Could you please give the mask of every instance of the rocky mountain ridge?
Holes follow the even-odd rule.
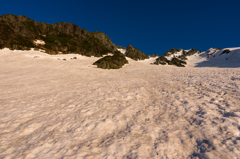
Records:
[[[198,51],[194,49],[187,50],[179,49],[171,49],[164,54],[164,55],[157,58],[153,64],[160,65],[174,65],[178,67],[186,67],[184,66],[191,67],[214,67],[229,68],[233,68],[240,67],[239,61],[240,57],[240,47],[234,47],[230,48],[222,48],[224,49],[216,48],[210,48],[206,51]]]
[[[112,43],[110,38],[104,33],[100,32],[89,32],[85,29],[83,29],[71,23],[62,22],[58,23],[50,24],[42,22],[38,22],[27,17],[22,15],[17,16],[9,14],[0,16],[0,36],[1,38],[0,43],[1,47],[6,47],[16,49],[21,49],[21,47],[35,47],[32,40],[41,39],[47,43],[41,47],[51,54],[57,54],[60,52],[65,53],[69,53],[73,52],[88,56],[101,56],[109,52],[113,52],[117,50],[115,44]]]
[[[154,64],[159,65],[159,64],[164,65],[168,64],[169,65],[174,65],[178,67],[185,67],[186,62],[187,58],[187,56],[189,56],[193,55],[197,53],[201,53],[203,51],[197,51],[197,50],[193,48],[189,50],[177,49],[171,49],[165,53],[163,54],[165,55],[161,56],[155,60]]]
[[[0,16],[0,48],[6,47],[11,49],[26,50],[32,48],[36,48],[46,50],[46,53],[52,54],[65,53],[63,54],[71,53],[75,53],[87,56],[91,56],[100,57],[109,53],[115,53],[120,46],[115,45],[111,40],[105,33],[97,31],[93,32],[89,32],[85,29],[79,27],[71,23],[63,22],[51,24],[46,23],[42,22],[38,22],[27,17],[23,15],[18,16],[10,14]],[[45,45],[37,45],[33,43],[36,39],[44,41]],[[135,54],[127,51],[126,54],[127,57],[129,53],[129,57],[135,59],[139,59],[134,57]],[[142,59],[148,58],[149,56],[141,52],[141,54],[146,58],[139,58]]]

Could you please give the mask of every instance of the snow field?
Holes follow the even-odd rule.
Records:
[[[0,51],[0,158],[185,158],[192,157],[227,158],[239,158],[240,154],[240,90],[240,68],[221,68],[211,67],[195,68],[191,66],[184,68],[179,68],[172,66],[167,66],[150,65],[155,58],[137,62],[128,58],[129,64],[118,70],[105,70],[97,68],[91,64],[100,58],[86,57],[74,54],[64,55],[49,55],[36,51],[12,51],[5,49]],[[70,59],[77,56],[75,60]]]

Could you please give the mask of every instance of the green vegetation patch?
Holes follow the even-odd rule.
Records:
[[[0,36],[1,40],[8,40],[12,35],[13,37],[14,31],[14,30],[9,27],[4,21],[0,21]]]
[[[19,45],[26,46],[24,47],[34,48],[35,46],[32,41],[28,38],[21,35],[17,35],[16,40],[16,44]]]
[[[30,30],[36,33],[37,33],[39,29],[38,30],[36,26],[35,26],[33,21],[23,21],[25,22],[20,22],[22,23]]]
[[[91,56],[102,57],[102,56],[107,54],[111,52],[113,52],[107,48],[103,44],[100,40],[91,36],[87,36],[85,40],[83,40],[79,46],[80,51],[85,52],[81,54],[84,54],[82,55]]]
[[[52,43],[53,46],[55,43],[55,41],[59,41],[60,42],[62,46],[67,46],[68,43],[71,43],[71,39],[72,37],[73,36],[62,33],[60,33],[56,36],[52,36],[54,35],[43,37],[45,36],[40,36],[40,37],[44,42],[45,40],[46,45],[47,43],[49,47]]]

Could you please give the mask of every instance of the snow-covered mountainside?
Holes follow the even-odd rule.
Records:
[[[188,60],[186,60],[187,66],[204,67],[240,67],[240,47],[236,47],[234,48],[223,48],[225,49],[211,48],[207,50],[207,51],[200,54],[196,54],[188,57]]]
[[[195,49],[193,48],[189,50],[177,49],[171,49],[162,56],[161,56],[155,60],[154,64],[159,65],[159,64],[164,65],[174,65],[180,67],[184,67],[186,63],[186,62],[184,61],[188,59],[186,57],[197,53],[199,52]]]
[[[167,65],[171,65],[191,67],[240,67],[240,47],[237,47],[233,48],[226,48],[222,49],[216,48],[211,48],[206,51],[207,52],[199,51],[198,51],[194,49],[189,50],[177,49],[171,49],[162,56],[157,59],[154,63],[155,64]]]
[[[237,48],[227,48],[220,50],[211,48],[206,52],[210,60],[226,60],[224,59],[234,61],[239,61],[240,57],[240,47],[235,47]]]
[[[114,70],[97,69],[93,63],[101,57],[88,57],[77,54],[65,54],[51,55],[35,50],[26,51],[3,49],[0,54],[0,158],[22,158],[31,159],[64,158],[89,159],[115,158],[164,159],[206,159],[240,159],[240,110],[239,106],[240,100],[240,68],[216,68],[212,67],[204,68],[187,67],[183,68],[173,67],[159,67],[155,65],[150,65],[156,58],[152,58],[137,61],[127,57],[129,64],[124,65],[122,69]],[[220,52],[208,58],[206,53],[187,56],[187,62],[205,59],[212,61],[219,57],[234,55],[237,49],[225,55]]]

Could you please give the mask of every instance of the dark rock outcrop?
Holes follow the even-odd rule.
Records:
[[[186,56],[190,56],[193,55],[198,52],[196,49],[193,48],[187,52],[186,55]]]
[[[187,56],[190,56],[196,54],[198,51],[195,49],[193,48],[187,52],[185,50],[181,49],[171,49],[165,53],[163,54],[165,55],[161,56],[158,58],[156,60],[153,64],[160,65],[158,64],[164,65],[168,64],[169,65],[174,65],[178,67],[186,67],[183,65],[187,64],[185,60],[187,60]],[[167,59],[166,57],[167,57],[171,56],[171,54],[173,58],[170,60]],[[177,55],[176,53],[182,51],[182,54],[181,55]]]
[[[27,17],[22,15],[17,16],[10,14],[0,16],[0,47],[2,48],[4,47],[13,48],[13,45],[19,45],[15,48],[30,47],[38,47],[42,49],[49,50],[48,52],[52,52],[56,53],[60,52],[65,53],[76,53],[81,54],[87,56],[95,56],[100,57],[108,53],[116,51],[116,44],[112,43],[110,38],[104,33],[98,32],[89,32],[85,29],[79,28],[78,26],[71,23],[62,22],[53,24],[49,24],[42,22],[38,22]],[[43,46],[37,46],[32,42],[36,39],[44,40],[46,44]]]
[[[183,65],[187,63],[186,62],[174,57],[168,64],[170,65],[174,65],[178,67],[186,67]]]
[[[133,46],[129,44],[126,49],[126,51],[125,55],[130,58],[137,61],[138,60],[142,60],[149,59],[149,56],[142,52],[138,49],[133,47]]]
[[[105,46],[106,47],[110,50],[112,51],[116,51],[117,50],[117,46],[113,43],[112,42],[110,38],[104,33],[102,32],[97,31],[95,32],[91,32],[91,33],[94,37],[95,38],[99,39]]]
[[[161,57],[157,58],[155,62],[153,63],[157,65],[162,64],[160,65],[165,65],[171,61],[169,60],[164,56],[159,56]]]
[[[153,54],[151,55],[149,56],[151,57],[158,57],[158,54]]]
[[[97,65],[98,68],[109,69],[117,69],[122,68],[123,65],[128,64],[128,62],[123,54],[117,51],[116,51],[113,56],[106,56],[100,59],[94,63],[93,64],[93,65]]]
[[[164,52],[164,56],[169,56],[183,50],[184,49],[172,49],[174,48],[171,49],[165,53]]]
[[[169,65],[174,65],[180,67],[186,67],[183,65],[187,63],[186,62],[175,57],[171,59],[173,60],[169,60],[164,56],[159,56],[161,57],[157,58],[155,62],[154,63],[154,64],[159,65],[159,64],[164,65],[168,64]]]
[[[226,49],[222,51],[222,53],[218,56],[221,56],[223,54],[227,54],[231,52],[229,49]]]
[[[117,45],[117,49],[126,49],[126,47],[124,47]]]

